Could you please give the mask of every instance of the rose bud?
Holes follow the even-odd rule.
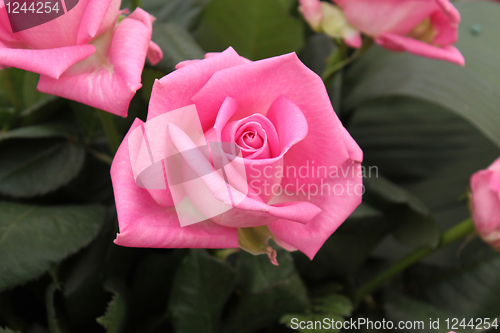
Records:
[[[361,46],[360,33],[372,37],[377,44],[392,51],[406,51],[416,55],[452,62],[463,66],[465,61],[459,50],[452,45],[458,40],[458,26],[460,22],[460,14],[449,0],[424,0],[420,1],[408,0],[332,0],[336,5],[327,2],[316,0],[301,0],[300,10],[314,30],[323,32],[335,38],[343,38],[349,46],[357,48]],[[317,13],[320,6],[322,13]],[[317,23],[319,16],[321,21]]]
[[[472,176],[471,181],[471,189],[472,193],[471,198],[472,213],[474,222],[479,235],[489,244],[494,248],[500,251],[500,159],[497,159],[488,169],[479,171]]]

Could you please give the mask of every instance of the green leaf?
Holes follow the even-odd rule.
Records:
[[[164,318],[166,303],[171,294],[176,272],[185,256],[189,253],[189,249],[178,249],[170,251],[160,251],[150,250],[142,256],[140,262],[136,265],[135,274],[131,275],[131,292],[129,296],[130,313],[134,313],[136,321],[143,322],[154,317]]]
[[[191,250],[190,254],[184,259],[176,275],[170,300],[170,307],[169,309],[174,327],[177,333],[204,332],[218,332],[220,328],[220,323],[222,308],[232,292],[236,281],[236,271],[229,265],[216,259],[203,250]]]
[[[20,110],[23,106],[23,97],[22,90],[18,88],[23,86],[23,82],[25,71],[15,68],[7,68],[0,71],[0,104],[5,107],[8,106],[12,106]]]
[[[167,1],[163,0],[142,0],[142,4],[141,7],[156,18],[155,22],[160,23],[167,22],[176,24],[188,30],[192,30],[198,23],[201,15],[210,0],[171,0]],[[130,0],[122,0],[122,8],[126,7],[130,8]]]
[[[349,298],[345,296],[338,294],[332,294],[320,298],[313,301],[316,303],[313,307],[313,311],[328,314],[341,316],[346,317],[351,315],[353,310],[353,305]]]
[[[168,73],[175,69],[175,66],[182,61],[196,59],[203,59],[205,54],[204,50],[200,47],[190,34],[183,28],[175,24],[169,23],[164,23],[162,24],[156,24],[153,33],[152,39],[159,45],[163,52],[163,59],[155,66]]]
[[[31,72],[24,72],[24,77],[22,91],[24,108],[28,108],[34,105],[39,102],[47,99],[52,96],[37,91],[36,89],[40,76],[41,75]]]
[[[59,262],[86,245],[96,236],[104,217],[105,211],[101,206],[55,206],[49,207],[0,202],[0,255],[2,262],[0,269],[0,291],[24,283],[41,275],[52,265]]]
[[[84,164],[85,156],[85,150],[82,144],[69,133],[69,129],[60,125],[37,125],[30,127],[26,127],[0,134],[0,161],[0,193],[14,197],[31,197],[48,193],[66,184],[77,176]]]
[[[279,0],[279,1],[286,10],[290,12],[297,8],[298,4],[296,0]]]
[[[439,245],[441,234],[440,229],[435,220],[431,216],[427,215],[418,214],[404,206],[402,207],[398,207],[390,212],[389,215],[391,219],[395,220],[396,226],[395,230],[393,232],[397,240],[403,244],[416,248],[425,247],[435,248]]]
[[[161,0],[157,1],[163,5],[156,13],[157,22],[168,22],[177,24],[187,30],[193,29],[197,24],[204,9],[211,0],[171,0],[167,2]]]
[[[98,317],[102,315],[110,299],[110,293],[119,292],[122,296],[121,290],[114,288],[114,285],[108,286],[106,283],[104,291],[105,278],[103,272],[109,265],[108,259],[106,255],[108,249],[115,246],[112,241],[116,234],[115,218],[107,218],[100,230],[98,235],[94,238],[90,244],[83,249],[76,255],[69,258],[58,265],[58,279],[64,287],[61,292],[61,302],[65,312],[65,318],[71,323],[72,327],[82,326]]]
[[[48,97],[39,100],[30,106],[22,110],[19,114],[22,126],[27,126],[31,125],[36,124],[49,119],[55,115],[61,108],[64,104],[64,100],[59,97],[51,95],[47,95]]]
[[[43,124],[23,127],[8,131],[0,134],[0,142],[9,139],[13,139],[48,138],[55,137],[68,138],[72,138],[68,132],[67,124],[55,123],[49,123]]]
[[[433,279],[423,277],[421,282],[416,284],[416,288],[413,291],[419,298],[424,300],[436,307],[451,313],[455,316],[466,318],[495,318],[500,316],[500,276],[500,254],[488,259],[463,266],[451,272],[447,271],[440,275],[433,274]]]
[[[246,333],[255,332],[264,327],[279,320],[286,313],[302,313],[309,309],[310,305],[306,289],[295,269],[291,255],[287,251],[279,250],[278,255],[279,266],[272,265],[267,256],[263,255],[254,256],[246,252],[239,252],[237,267],[241,278],[238,289],[241,290],[241,296],[237,304],[230,311],[223,332],[228,333]]]
[[[302,22],[291,16],[279,0],[242,0],[238,1],[228,0],[212,0],[205,11],[197,31],[197,39],[202,47],[208,51],[222,51],[231,45],[242,56],[253,60],[257,60],[300,50],[304,43],[303,26]]]
[[[16,111],[14,107],[0,107],[0,133],[4,128],[8,128],[8,127],[14,120],[16,116]]]
[[[412,210],[422,214],[428,214],[429,210],[421,200],[411,193],[377,174],[374,178],[366,178],[364,181],[368,198],[367,201],[375,203],[380,207],[390,208],[396,204],[399,205],[404,205],[408,207]]]
[[[112,299],[109,303],[105,314],[101,317],[97,318],[97,322],[105,328],[107,333],[119,333],[123,326],[125,318],[126,310],[125,303],[119,294],[115,293],[114,294]]]
[[[428,207],[418,198],[410,192],[396,185],[382,177],[364,179],[364,184],[366,188],[366,194],[364,200],[384,210],[389,223],[396,227],[393,232],[397,240],[403,244],[414,248],[425,247],[429,247],[434,248],[438,246],[441,234],[439,227],[431,215]]]
[[[298,328],[297,331],[304,333],[316,333],[339,332],[341,331],[333,326],[331,320],[338,322],[344,322],[345,318],[351,316],[353,309],[353,305],[350,299],[347,297],[338,293],[338,291],[334,291],[333,293],[329,293],[313,299],[313,306],[312,311],[305,314],[289,314],[281,317],[280,322],[281,323],[291,327],[301,321],[307,322],[312,322],[314,328],[314,322],[319,321],[325,324],[324,319],[329,319],[328,323],[331,327],[325,326],[321,329],[308,328],[302,329]]]
[[[462,15],[457,46],[463,54],[466,60],[465,69],[449,63],[403,53],[391,52],[376,46],[363,56],[347,71],[346,82],[350,88],[345,100],[345,108],[352,109],[372,99],[391,96],[406,96],[421,99],[441,106],[465,118],[478,128],[500,148],[500,108],[500,51],[500,42],[497,33],[500,29],[500,7],[496,3],[487,1],[477,2],[461,2],[456,4]],[[470,32],[471,27],[479,23],[483,27],[478,35]]]
[[[414,323],[418,321],[420,326],[423,321],[423,324],[418,331],[424,333],[446,333],[450,331],[447,327],[445,320],[449,318],[453,318],[453,314],[443,310],[428,303],[406,296],[392,292],[384,301],[384,308],[389,319],[395,322],[403,321],[405,322],[410,321]],[[469,333],[474,331],[468,329],[460,328],[460,332]],[[432,328],[430,321],[434,322]],[[434,323],[439,320],[438,324]]]
[[[30,124],[45,119],[56,112],[55,103],[59,103],[62,99],[55,96],[43,94],[37,91],[36,87],[39,79],[39,75],[31,72],[27,72],[16,68],[8,68],[0,71],[0,108],[4,110],[0,114],[0,124],[9,125],[14,122],[18,115],[24,125]],[[9,113],[14,116],[9,116]]]

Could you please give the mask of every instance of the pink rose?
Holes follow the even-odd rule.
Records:
[[[258,247],[272,237],[276,243],[288,250],[300,250],[312,259],[322,245],[360,203],[363,190],[361,172],[362,152],[334,113],[322,79],[302,64],[294,53],[254,62],[241,57],[230,48],[219,54],[208,54],[206,59],[181,63],[176,71],[155,82],[150,103],[147,123],[136,120],[121,145],[114,159],[111,170],[120,230],[115,243],[122,246],[164,248],[235,248],[240,246],[254,253],[247,245]],[[226,155],[217,153],[217,142],[224,142]],[[268,252],[272,260],[275,252],[265,244],[263,252]],[[182,171],[174,170],[175,158],[180,163]]]
[[[360,32],[373,37],[376,43],[385,48],[395,51],[406,51],[421,56],[443,60],[455,63],[463,66],[465,62],[461,52],[452,45],[457,41],[460,15],[457,9],[447,0],[331,0],[343,10],[342,15],[331,4],[317,0],[298,0],[302,3],[300,7],[305,18],[311,25],[320,18],[321,23],[315,23],[317,27],[321,27],[324,32],[336,38],[343,38],[350,47],[361,47]],[[357,35],[352,32],[353,28],[357,30]],[[324,14],[329,14],[330,19]]]
[[[141,87],[141,75],[146,55],[152,63],[157,63],[162,57],[161,49],[151,41],[153,17],[139,8],[118,23],[118,18],[123,12],[119,10],[121,0],[81,0],[65,14],[53,20],[35,27],[13,33],[4,2],[0,1],[0,67],[14,67],[41,74],[37,89],[42,92],[70,99],[122,116],[126,116],[129,104],[136,91]]]
[[[459,50],[452,46],[458,39],[458,25],[460,21],[460,15],[457,9],[447,0],[333,0],[343,9],[345,17],[349,23],[365,34],[374,37],[375,42],[385,48],[395,51],[406,51],[421,56],[453,62],[463,66],[465,62],[463,57]]]
[[[500,251],[500,157],[488,169],[479,171],[472,176],[471,180],[472,200],[471,199],[473,218],[477,230],[481,237],[489,244],[496,249]]]

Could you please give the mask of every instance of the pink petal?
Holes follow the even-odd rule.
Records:
[[[92,45],[79,45],[50,49],[22,49],[0,48],[0,65],[6,67],[14,67],[33,72],[55,79],[59,78],[66,70],[76,63],[94,54],[96,48]]]
[[[342,125],[341,130],[345,145],[347,149],[349,155],[349,159],[355,162],[361,163],[363,159],[363,153],[359,146],[345,128]]]
[[[458,24],[461,20],[461,16],[459,12],[453,4],[448,0],[436,0],[437,3],[440,8],[443,12],[448,18],[450,22],[451,23]]]
[[[458,39],[458,23],[450,22],[449,17],[442,12],[437,11],[431,15],[431,21],[433,28],[437,33],[436,37],[433,40],[433,44],[440,45],[450,45],[455,43]]]
[[[179,63],[175,66],[175,69],[178,70],[182,68],[196,63],[201,61],[203,60],[196,59],[194,60],[186,60]]]
[[[138,187],[135,183],[130,162],[127,134],[116,154],[111,169],[111,177],[113,182],[120,232],[115,241],[117,245],[136,247],[171,248],[238,248],[238,238],[237,229],[219,226],[212,222],[208,221],[185,227],[180,226],[174,207],[162,207],[154,201],[146,190]],[[130,129],[129,133],[142,124],[141,120],[136,120]]]
[[[299,192],[293,196],[288,196],[284,195],[275,200],[282,202],[287,202],[295,200],[309,200],[314,204],[322,209],[322,213],[318,215],[309,223],[304,225],[281,220],[275,222],[269,225],[269,229],[277,238],[290,246],[299,250],[312,259],[325,242],[333,233],[347,218],[361,202],[362,185],[362,177],[360,177],[361,168],[359,163],[348,160],[340,168],[346,173],[345,177],[333,178],[326,181],[323,188],[324,194],[330,189],[330,195],[313,195],[315,188],[308,192],[309,196],[303,195]],[[321,186],[318,186],[318,193],[321,194]]]
[[[150,15],[138,7],[133,13],[120,22],[114,31],[109,52],[109,60],[113,68],[109,69],[102,65],[96,69],[90,66],[81,73],[73,75],[63,75],[57,81],[46,76],[41,76],[38,86],[39,91],[70,99],[125,117],[127,113],[129,104],[135,93],[141,86],[141,76],[151,37],[152,25],[152,20]],[[92,64],[101,65],[98,58]]]
[[[472,209],[474,222],[478,231],[484,238],[488,238],[491,232],[500,230],[500,194],[491,188],[494,172],[489,170],[481,170],[473,175],[471,179],[472,201]]]
[[[213,128],[216,134],[216,140],[222,143],[222,131],[226,125],[228,121],[232,118],[237,111],[238,107],[237,102],[231,97],[227,97],[222,104],[220,108]]]
[[[216,56],[211,57],[203,61],[196,62],[189,66],[183,67],[156,81],[153,87],[153,91],[149,106],[148,119],[151,119],[166,112],[174,110],[194,103],[190,100],[196,93],[210,78],[215,72],[225,68],[241,65],[246,62],[231,48],[228,49]],[[213,124],[213,121],[210,125],[203,129],[208,130]],[[215,120],[215,112],[213,120]]]
[[[147,58],[148,60],[153,66],[157,64],[163,57],[163,53],[161,49],[157,44],[152,41],[150,41],[148,50],[147,54]]]
[[[345,43],[349,46],[353,48],[360,48],[362,45],[362,38],[360,33],[357,33],[349,37],[344,38]]]
[[[343,0],[345,1],[333,0],[342,7],[345,16],[348,22],[357,29],[371,36],[378,36],[384,33],[391,33],[405,35],[437,9],[439,8],[435,0],[408,1],[396,0]]]
[[[267,113],[267,118],[273,123],[278,135],[281,151],[281,155],[287,152],[291,147],[300,142],[308,135],[308,123],[306,118],[302,111],[290,100],[286,96],[281,95],[271,105]]]
[[[121,0],[89,0],[78,29],[76,42],[79,44],[85,44],[106,31],[113,28],[120,13],[119,7],[120,9]]]
[[[497,193],[498,193],[500,199],[500,158],[499,158],[487,169],[493,171],[492,179],[491,180],[490,185],[490,189],[491,189]]]
[[[395,51],[406,51],[416,55],[455,63],[461,66],[465,66],[465,61],[459,50],[453,46],[447,45],[442,47],[434,46],[418,40],[394,34],[386,33],[375,39],[375,42],[385,48]]]

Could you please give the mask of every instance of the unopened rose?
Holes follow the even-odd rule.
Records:
[[[498,159],[488,169],[479,171],[472,176],[471,181],[472,199],[471,199],[473,218],[476,228],[481,237],[489,244],[496,249],[500,251],[500,159]]]
[[[255,254],[267,252],[274,262],[275,253],[266,242],[271,238],[287,250],[300,250],[312,259],[322,245],[361,202],[362,186],[361,168],[362,152],[335,114],[322,80],[302,63],[294,53],[254,62],[241,57],[231,48],[219,54],[208,54],[206,59],[181,63],[179,69],[154,83],[147,123],[136,120],[117,152],[111,170],[120,229],[115,243],[125,246],[163,248],[235,248],[239,246]]]
[[[141,77],[146,55],[153,64],[162,58],[161,50],[151,40],[153,18],[147,13],[139,8],[118,23],[119,17],[123,12],[119,9],[121,0],[80,0],[76,6],[63,15],[51,21],[32,28],[13,33],[4,2],[0,2],[0,67],[14,67],[41,74],[37,89],[42,92],[70,99],[122,116],[126,116],[129,104],[136,91],[141,87]]]
[[[452,62],[463,66],[465,61],[459,50],[452,45],[458,40],[458,26],[460,22],[460,15],[458,11],[448,0],[332,0],[338,7],[326,2],[321,2],[321,13],[317,13],[319,6],[312,3],[320,0],[300,0],[302,9],[308,8],[306,19],[309,23],[311,17],[317,17],[322,14],[321,23],[314,23],[324,32],[334,37],[344,38],[347,44],[354,47],[361,47],[360,33],[371,36],[377,44],[387,49],[395,51],[406,51],[420,56]],[[358,31],[353,33],[353,28]]]

